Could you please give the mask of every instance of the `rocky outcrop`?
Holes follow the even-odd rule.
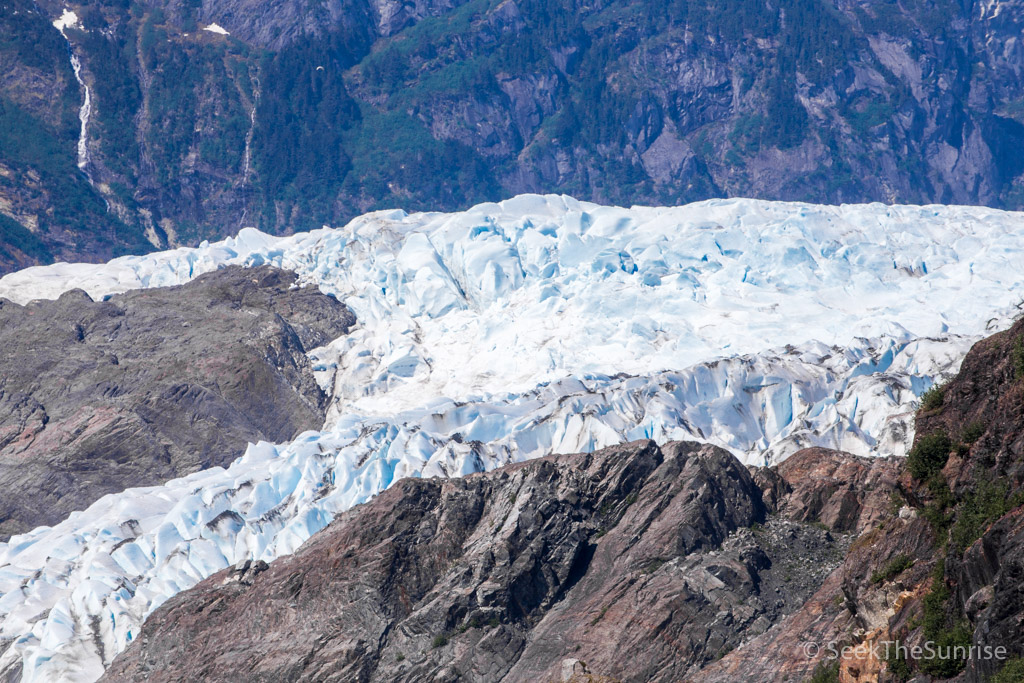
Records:
[[[778,509],[783,516],[801,522],[819,522],[837,531],[859,533],[872,528],[890,514],[898,485],[898,479],[903,470],[903,460],[899,458],[867,458],[822,448],[809,448],[796,453],[771,470],[763,470],[754,476],[767,478],[773,475],[783,484],[783,494],[775,493],[779,500]],[[768,485],[773,488],[778,485],[771,481]]]
[[[257,268],[230,267],[204,275],[183,286],[140,290],[93,302],[82,290],[68,292],[55,301],[38,301],[22,306],[0,299],[0,430],[0,538],[59,520],[108,493],[155,483],[234,460],[251,440],[286,441],[304,430],[321,428],[329,399],[316,383],[306,352],[345,333],[355,320],[345,305],[313,288],[295,287],[296,275],[264,265]]]
[[[950,611],[959,618],[966,618],[970,626],[972,645],[1007,646],[1007,659],[1024,658],[1024,458],[1024,321],[1018,321],[1012,328],[978,343],[965,359],[957,376],[942,389],[941,405],[917,415],[919,439],[937,433],[948,435],[953,446],[942,472],[955,502],[951,505],[949,531],[941,530],[941,539],[946,542],[945,567],[951,594]],[[977,658],[967,662],[963,676],[966,681],[984,681],[998,671],[1004,661],[988,658]]]
[[[873,474],[853,484],[838,498],[828,473],[859,465],[850,461],[839,468],[815,466],[806,453],[779,467],[793,477],[817,479],[804,493],[781,499],[780,510],[802,499],[802,509],[832,517],[848,494],[869,502],[858,516],[860,534],[842,563],[803,607],[700,673],[695,681],[776,681],[782,672],[793,677],[807,676],[821,666],[831,666],[841,681],[931,681],[935,680],[986,681],[1007,666],[1019,667],[1024,654],[1024,488],[1022,484],[1024,429],[1024,321],[975,345],[962,363],[959,374],[928,401],[917,416],[915,449],[931,448],[934,465],[926,476],[914,477],[903,461],[875,461]],[[898,642],[907,647],[947,647],[1004,648],[1000,656],[946,657],[946,661],[885,656],[884,644]],[[779,496],[792,481],[759,473],[758,482],[772,495]],[[843,646],[860,646],[839,659],[833,655]],[[946,435],[948,442],[931,439],[936,434]],[[821,505],[822,493],[828,493],[828,501]]]
[[[1020,427],[1024,400],[1024,321],[972,348],[955,380],[928,397],[918,417],[915,449],[907,459],[867,459],[823,449],[803,450],[775,468],[747,470],[728,454],[709,446],[639,442],[584,455],[554,456],[459,480],[404,480],[377,498],[344,514],[293,555],[266,566],[252,562],[224,572],[171,599],[147,621],[139,638],[107,671],[107,680],[297,680],[684,680],[721,682],[817,679],[856,682],[988,681],[999,672],[1019,671],[1024,658],[1024,492],[1021,485]],[[900,657],[896,647],[937,648],[938,657]],[[989,655],[963,656],[971,648],[989,648]]]
[[[844,538],[819,527],[766,516],[760,491],[747,470],[726,451],[698,444],[637,442],[582,455],[553,456],[462,479],[403,480],[370,502],[345,513],[293,555],[260,567],[250,564],[220,573],[168,601],[148,619],[137,639],[109,668],[105,680],[532,680],[650,680],[679,680],[737,645],[744,634],[763,632],[812,593],[842,556]]]
[[[962,492],[975,484],[978,473],[1003,480],[1015,491],[1024,485],[1024,349],[1024,323],[1019,322],[1010,329],[987,338],[976,344],[963,362],[957,377],[940,389],[941,399],[935,407],[921,411],[917,418],[917,432],[922,435],[944,433],[961,446],[952,452],[944,472],[957,492]]]

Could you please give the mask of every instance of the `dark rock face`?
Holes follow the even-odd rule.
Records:
[[[942,431],[955,442],[961,442],[970,448],[951,453],[945,472],[952,486],[959,490],[972,486],[980,467],[986,476],[1004,479],[1014,490],[1024,486],[1024,374],[1024,323],[1019,322],[1010,329],[994,335],[976,344],[963,362],[958,376],[944,388],[941,408],[931,411],[922,411],[917,417],[917,433],[923,435]]]
[[[677,680],[735,646],[744,632],[763,632],[812,593],[842,556],[843,541],[823,529],[766,515],[760,492],[747,470],[729,454],[710,445],[638,442],[583,455],[554,456],[456,480],[404,480],[373,500],[342,515],[294,554],[263,568],[250,566],[223,571],[166,603],[148,619],[137,640],[111,665],[104,680],[487,680],[564,680],[576,673],[597,680]]]
[[[942,406],[933,411],[920,413],[917,419],[919,437],[940,431],[951,437],[954,447],[942,472],[957,503],[945,561],[954,612],[969,619],[973,645],[1006,645],[1011,658],[1024,656],[1024,456],[1024,321],[1018,321],[1008,330],[976,343],[962,364],[959,374],[944,388]],[[969,681],[984,681],[997,672],[1002,663],[988,658],[969,661],[962,676]],[[984,497],[985,490],[990,493],[987,504]]]
[[[892,606],[911,602],[917,586],[927,580],[935,538],[927,523],[915,515],[902,515],[892,507],[892,498],[900,489],[899,476],[904,468],[901,459],[867,459],[815,447],[790,456],[794,463],[784,469],[785,461],[778,468],[785,486],[793,490],[780,504],[785,516],[849,530],[853,539],[838,567],[829,567],[830,572],[802,605],[762,634],[747,633],[741,646],[696,673],[691,680],[719,683],[742,681],[769,683],[785,679],[801,682],[813,674],[819,663],[830,655],[827,644],[850,645],[877,637],[893,613]],[[880,585],[871,581],[872,574],[900,554],[917,560],[909,570]],[[852,662],[846,669],[847,681],[877,681],[878,663],[866,668],[862,662]],[[820,648],[809,656],[803,644],[812,642]],[[852,477],[837,484],[832,474],[844,473]],[[855,504],[849,502],[854,495],[859,501]]]
[[[461,480],[403,481],[376,499],[345,514],[295,554],[267,566],[249,564],[217,575],[169,601],[148,620],[138,640],[112,664],[107,680],[294,680],[685,680],[714,682],[804,680],[826,663],[841,681],[988,681],[1010,661],[1024,659],[1024,489],[1021,484],[1021,417],[1024,413],[1024,321],[972,348],[938,408],[918,413],[917,446],[938,430],[950,436],[948,462],[924,481],[912,476],[903,459],[864,459],[818,448],[802,451],[776,468],[747,470],[723,451],[693,444],[630,444],[587,455],[552,457]],[[1004,658],[896,661],[879,654],[891,641],[912,647],[1005,647]],[[862,646],[833,661],[832,653],[843,646]]]
[[[226,465],[241,454],[248,440],[282,441],[322,425],[328,400],[315,381],[305,352],[345,333],[355,320],[345,305],[313,288],[292,288],[296,275],[266,266],[250,269],[232,267],[207,274],[184,286],[135,291],[94,303],[81,289],[66,293],[56,301],[36,301],[23,307],[0,299],[0,461],[0,539],[45,524],[53,524],[108,493],[159,482],[213,466]]]

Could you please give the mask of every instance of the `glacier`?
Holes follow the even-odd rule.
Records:
[[[177,284],[224,265],[274,264],[348,303],[360,322],[350,334],[311,352],[318,380],[334,399],[325,427],[286,444],[254,444],[229,469],[215,468],[157,486],[111,495],[53,527],[43,527],[0,544],[0,672],[20,666],[25,680],[94,680],[157,606],[210,574],[247,559],[271,560],[293,550],[338,514],[406,476],[460,476],[551,453],[583,451],[637,438],[702,440],[726,447],[747,463],[775,463],[800,448],[818,444],[867,455],[903,455],[913,434],[913,413],[922,392],[954,371],[974,341],[1012,321],[1021,305],[1020,253],[1024,250],[1024,215],[975,207],[831,206],[720,199],[676,208],[604,207],[555,196],[524,196],[454,214],[379,212],[357,218],[346,226],[277,238],[249,229],[221,242],[97,264],[64,264],[26,269],[0,279],[0,296],[22,303],[81,287],[95,298],[130,289]]]
[[[514,393],[567,376],[641,374],[684,368],[705,360],[813,341],[844,347],[859,337],[923,338],[946,334],[979,335],[1000,325],[1021,301],[1021,214],[971,207],[857,205],[836,207],[740,200],[714,200],[676,208],[605,208],[564,197],[523,196],[455,214],[379,212],[359,217],[344,227],[275,238],[249,228],[222,242],[137,257],[123,257],[106,264],[64,264],[26,269],[0,278],[0,296],[23,304],[34,298],[53,298],[76,286],[95,298],[133,288],[180,284],[220,266],[272,264],[298,272],[301,283],[312,283],[350,305],[360,324],[356,330],[316,354],[323,381],[336,398],[332,419],[345,412],[384,415],[416,406],[425,397]],[[960,305],[969,288],[972,306]]]

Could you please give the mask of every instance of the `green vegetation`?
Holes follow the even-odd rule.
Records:
[[[908,569],[914,564],[913,559],[904,554],[899,554],[891,559],[887,565],[883,568],[874,572],[870,578],[871,584],[880,584],[889,581]]]
[[[30,257],[37,259],[42,263],[53,263],[54,257],[38,237],[20,224],[6,215],[0,214],[0,255],[13,259],[15,255],[10,252],[12,248]]]
[[[145,249],[141,234],[128,232],[116,218],[107,215],[105,203],[77,167],[75,156],[75,139],[52,129],[18,105],[0,95],[0,157],[18,173],[35,174],[39,190],[49,195],[52,200],[52,213],[40,215],[40,232],[47,232],[52,225],[84,233],[106,229],[110,230],[111,243],[124,245],[139,250]],[[5,237],[10,237],[12,246],[26,253],[48,259],[48,253],[40,240],[12,220],[0,227]]]
[[[166,32],[161,29],[152,29],[152,15],[143,27],[143,37],[148,27],[155,32],[156,40],[143,47],[143,62],[151,72],[152,81],[149,93],[149,116],[146,140],[158,179],[163,184],[169,183],[172,178],[180,178],[183,171],[182,165],[194,146],[198,107],[197,87],[204,79],[205,66],[203,57],[180,49],[167,39]]]
[[[832,660],[830,661],[822,661],[817,665],[808,682],[809,683],[838,683],[839,679],[839,660]]]
[[[76,144],[79,132],[78,110],[82,100],[82,93],[71,69],[67,43],[30,1],[9,0],[0,16],[0,61],[38,71],[37,84],[63,85],[55,97],[33,98],[31,88],[19,102],[0,94],[0,160],[19,178],[14,188],[29,206],[49,207],[53,210],[27,209],[38,214],[38,231],[32,232],[5,216],[0,222],[0,254],[10,259],[19,252],[44,263],[53,261],[44,235],[52,231],[66,231],[80,241],[88,241],[99,232],[117,251],[146,249],[141,233],[128,230],[115,218],[108,215],[103,200],[77,166]],[[91,17],[91,12],[83,12],[83,18]]]
[[[67,46],[59,33],[53,30],[44,14],[38,11],[30,0],[6,0],[0,15],[0,53],[8,53],[20,63],[27,67],[47,72],[58,70],[64,76],[74,81],[67,58]]]
[[[432,642],[432,647],[435,649],[445,646],[449,643],[449,636],[446,634],[440,634],[435,636]]]
[[[945,385],[936,384],[923,393],[921,399],[921,409],[927,411],[937,410],[942,407],[945,393]]]
[[[922,620],[923,632],[927,640],[934,643],[940,655],[947,654],[948,656],[920,660],[919,668],[925,673],[942,678],[949,678],[959,673],[966,665],[966,657],[959,657],[956,648],[969,648],[972,642],[972,633],[969,624],[957,610],[950,590],[945,581],[945,560],[940,560],[933,571],[933,584],[923,600],[924,612]]]
[[[97,126],[105,163],[110,169],[123,175],[128,182],[134,183],[136,179],[136,167],[140,154],[136,139],[134,117],[142,105],[142,95],[137,81],[135,47],[136,35],[133,22],[126,22],[115,31],[110,29],[105,33],[93,31],[76,34],[76,40],[80,41],[87,59],[90,63],[103,64],[103,78],[96,79],[93,85],[97,105],[94,111],[93,121]]]
[[[929,522],[936,532],[936,540],[941,544],[945,543],[945,534],[952,520],[952,513],[950,509],[955,503],[954,497],[944,477],[941,472],[936,472],[930,476],[926,483],[928,489],[933,499],[927,504],[922,512],[922,517]]]
[[[449,206],[464,206],[494,198],[499,194],[492,166],[466,145],[450,140],[435,140],[420,120],[401,112],[382,114],[365,107],[361,124],[345,138],[352,160],[352,170],[342,188],[352,196],[363,196],[376,199],[369,209],[383,208],[395,203],[397,196],[407,197],[399,203],[411,210],[425,209],[438,203]]]
[[[443,149],[459,159],[460,177],[448,187],[432,187],[431,168],[422,164],[421,153],[431,154],[436,144],[425,127],[398,120],[411,112],[430,111],[440,102],[457,101],[487,107],[505,101],[497,80],[562,71],[551,112],[539,122],[539,132],[522,152],[530,158],[552,158],[557,150],[570,150],[590,167],[590,178],[565,177],[559,189],[576,194],[596,189],[609,201],[630,202],[653,187],[642,166],[629,155],[609,154],[607,150],[621,148],[637,130],[637,111],[644,111],[651,122],[650,139],[656,137],[667,113],[650,96],[650,74],[634,72],[626,56],[644,40],[670,40],[683,30],[700,38],[687,47],[695,54],[708,45],[726,41],[740,44],[752,38],[779,39],[778,53],[756,53],[762,61],[747,70],[749,85],[765,93],[764,102],[739,120],[733,132],[733,145],[747,155],[769,147],[789,148],[802,143],[810,125],[805,108],[796,100],[796,72],[813,79],[825,79],[846,66],[845,55],[858,44],[848,21],[829,5],[813,0],[785,0],[779,8],[748,0],[727,4],[688,0],[648,4],[641,13],[620,2],[586,12],[568,1],[523,0],[517,4],[524,26],[514,31],[495,31],[486,18],[497,0],[471,0],[444,17],[426,19],[377,46],[353,71],[360,88],[377,98],[372,112],[364,108],[362,122],[354,127],[345,149],[354,164],[344,185],[347,195],[375,198],[383,205],[406,193],[403,206],[413,206],[440,188],[449,207],[500,195],[496,180],[513,158],[505,151],[498,165],[480,158],[467,147]],[[687,190],[667,192],[661,200],[672,203],[715,194],[711,181],[696,175]],[[398,128],[404,154],[394,153],[378,143],[377,129]],[[399,181],[381,169],[386,165],[401,169],[416,168],[418,181]],[[505,140],[514,154],[527,140]],[[713,157],[714,148],[698,146],[704,157]],[[471,138],[476,132],[468,126],[463,133]]]
[[[482,623],[477,616],[472,619],[465,621],[459,626],[458,631],[461,635],[465,633],[471,629],[477,629],[482,627]]]
[[[659,558],[651,561],[640,571],[645,574],[652,574],[665,564],[665,560]]]
[[[1000,670],[991,680],[991,683],[1024,683],[1024,659],[1019,657],[1007,661]]]
[[[53,130],[19,105],[0,95],[0,154],[5,161],[21,167],[31,167],[39,174],[58,177],[77,172],[74,155],[74,130]]]
[[[709,172],[725,158],[741,172],[750,157],[774,148],[791,149],[813,139],[828,149],[832,160],[777,192],[794,198],[810,188],[825,197],[853,197],[863,186],[840,135],[811,119],[797,95],[798,87],[815,92],[848,68],[847,55],[867,52],[861,31],[831,3],[818,0],[756,0],[575,3],[568,0],[519,0],[514,22],[495,12],[501,0],[469,0],[381,39],[357,29],[361,19],[274,50],[249,47],[234,38],[196,35],[201,2],[188,0],[164,9],[127,0],[109,0],[76,8],[88,30],[68,33],[88,64],[103,64],[103,78],[95,78],[94,150],[124,189],[115,202],[134,210],[144,203],[158,218],[171,218],[181,239],[207,238],[208,207],[237,201],[251,221],[264,230],[316,228],[376,208],[455,209],[504,196],[503,184],[542,187],[608,203],[681,203],[723,194]],[[63,41],[26,0],[8,0],[26,11],[0,17],[0,51],[13,53],[18,62],[45,70],[62,69],[62,80],[72,84]],[[839,107],[856,135],[863,135],[903,111],[909,92],[901,80],[881,68],[886,90]],[[739,92],[726,83],[694,107],[665,66],[665,59],[717,62],[727,54]],[[695,151],[678,177],[657,186],[637,153],[666,130],[675,130]],[[931,26],[947,5],[908,0],[910,10],[885,0],[857,13],[892,36],[918,30],[899,22],[909,11]],[[77,87],[67,88],[61,121],[50,126],[66,157],[76,129]],[[59,195],[80,199],[71,212],[97,229],[96,193],[79,180]],[[243,184],[239,178],[253,103],[257,108],[251,148],[251,172]],[[896,159],[903,172],[925,177],[918,157]],[[141,244],[137,226],[117,226],[125,243]],[[140,188],[141,176],[154,174],[156,188]],[[530,160],[529,173],[518,175],[521,159]]]
[[[886,663],[888,672],[895,683],[903,683],[909,680],[913,673],[909,661],[902,656],[903,652],[898,648],[888,648],[886,651]]]
[[[913,477],[918,480],[926,480],[940,471],[945,466],[953,445],[951,440],[944,432],[938,431],[919,438],[909,454],[907,460],[908,469]]]
[[[890,494],[889,508],[888,509],[890,516],[897,516],[902,508],[908,503],[902,493],[898,491],[892,491]]]
[[[1011,361],[1014,372],[1015,379],[1021,379],[1024,375],[1024,334],[1017,337],[1014,341],[1011,353]]]
[[[845,116],[858,137],[865,138],[871,129],[892,119],[895,113],[893,106],[889,102],[872,99],[859,106],[847,109]]]
[[[961,553],[984,533],[985,529],[992,523],[1019,505],[1024,504],[1024,490],[1011,497],[1008,485],[1004,482],[996,482],[979,477],[974,486],[967,491],[957,507],[956,520],[952,528],[950,537],[951,551]]]
[[[257,124],[252,143],[253,164],[258,176],[263,223],[273,229],[279,211],[289,218],[289,226],[295,229],[308,229],[320,226],[334,215],[333,204],[351,167],[350,154],[345,151],[345,138],[362,117],[359,107],[347,91],[341,74],[356,61],[352,51],[360,49],[358,45],[348,45],[342,36],[335,34],[318,40],[300,41],[277,53],[263,55],[259,65],[261,91],[256,116]],[[385,160],[370,158],[384,165]]]
[[[960,437],[962,442],[968,444],[972,444],[978,440],[985,432],[985,425],[979,421],[973,421],[966,426],[963,430]]]

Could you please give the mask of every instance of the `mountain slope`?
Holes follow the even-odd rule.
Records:
[[[144,238],[143,231],[108,209],[103,196],[78,166],[76,148],[81,135],[80,113],[84,95],[79,86],[79,75],[71,63],[67,41],[51,23],[60,13],[49,16],[28,0],[5,0],[0,5],[0,187],[0,273],[34,264],[87,257],[93,260],[105,260],[124,253],[141,253],[153,248]]]
[[[975,345],[940,398],[919,412],[920,432],[911,457],[869,460],[822,449],[803,450],[777,467],[744,471],[730,455],[704,445],[639,442],[584,455],[552,457],[450,482],[404,480],[390,491],[343,515],[287,559],[229,568],[167,602],[150,617],[136,641],[111,665],[104,680],[229,680],[240,673],[253,680],[357,678],[364,680],[617,680],[772,681],[785,680],[940,681],[1018,680],[1024,656],[1020,574],[1024,565],[1024,473],[1019,450],[1024,389],[1024,321]],[[939,654],[908,657],[896,655],[895,642],[907,648]],[[941,447],[934,447],[936,433],[947,435]],[[184,651],[200,651],[202,657],[182,658]]]
[[[0,214],[6,215],[0,270],[58,259],[99,261],[119,253],[221,238],[248,224],[276,234],[341,223],[371,208],[453,209],[524,192],[563,192],[605,203],[676,204],[720,195],[834,202],[939,202],[1021,207],[1023,165],[1011,151],[1024,142],[1022,73],[1016,46],[1023,14],[1017,0],[986,3],[784,1],[780,3],[604,0],[595,3],[488,0],[402,4],[391,1],[282,2],[269,13],[257,3],[108,0],[88,5],[4,0],[6,39],[0,47],[3,130],[19,130],[27,148],[1,142]],[[78,123],[87,95],[92,109],[85,126]],[[70,8],[75,20],[49,26]],[[222,32],[203,30],[215,21]]]
[[[1024,659],[1024,610],[1020,578],[1024,569],[1024,460],[1021,456],[1024,392],[1024,322],[1019,321],[1009,329],[977,343],[964,360],[960,371],[917,416],[918,435],[911,456],[904,462],[890,510],[876,527],[854,544],[844,562],[806,605],[773,628],[709,667],[695,680],[724,683],[737,680],[776,681],[780,670],[807,666],[807,652],[793,645],[812,641],[822,648],[814,654],[847,678],[883,676],[883,680],[931,680],[988,681],[1005,669],[1005,681],[1019,681]],[[946,648],[946,657],[897,657],[894,642],[910,647]],[[835,661],[828,661],[827,643],[876,645]],[[970,647],[1004,648],[1000,655],[965,655]]]

